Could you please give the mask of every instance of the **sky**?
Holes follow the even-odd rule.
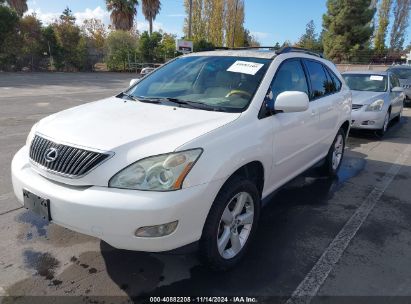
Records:
[[[278,42],[281,44],[287,40],[294,42],[298,41],[299,37],[304,33],[306,24],[313,19],[319,33],[322,27],[322,16],[326,11],[326,0],[245,0],[245,9],[246,15],[245,26],[258,40],[263,46],[271,46]],[[105,24],[110,24],[109,14],[106,9],[104,0],[74,0],[70,1],[64,0],[28,0],[29,13],[35,12],[44,23],[49,23],[60,15],[63,10],[67,6],[71,9],[80,23],[87,18],[97,18],[102,19]],[[166,32],[173,33],[181,38],[185,14],[183,0],[162,0],[162,8],[154,24],[154,30],[161,29]],[[138,30],[143,31],[148,29],[148,25],[141,12],[141,6],[140,4],[137,15],[137,26]],[[407,31],[406,46],[411,42],[411,24]]]

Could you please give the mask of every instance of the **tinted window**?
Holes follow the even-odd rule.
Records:
[[[308,87],[306,77],[300,61],[298,60],[290,60],[292,61],[287,61],[281,65],[276,74],[272,85],[273,99],[276,100],[277,96],[283,92],[288,91],[297,91],[304,92],[308,94]]]
[[[311,99],[315,99],[320,98],[332,92],[333,85],[331,81],[327,77],[322,64],[317,62],[307,60],[305,63],[308,70],[311,84]]]
[[[327,67],[325,67],[326,70],[333,83],[333,92],[339,92],[341,90],[342,84],[338,77]]]

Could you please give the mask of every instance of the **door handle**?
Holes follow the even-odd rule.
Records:
[[[314,109],[313,111],[312,109],[311,116],[315,116],[317,113]]]

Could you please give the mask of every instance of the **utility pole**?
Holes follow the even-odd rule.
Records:
[[[188,39],[191,40],[192,36],[192,14],[193,4],[193,0],[189,0],[189,14],[188,31]]]
[[[238,8],[238,4],[239,0],[236,0],[235,12],[234,19],[232,38],[232,48],[234,48],[235,42],[236,25],[237,13]]]

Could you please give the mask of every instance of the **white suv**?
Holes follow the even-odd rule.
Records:
[[[43,119],[32,128],[25,145],[15,156],[12,162],[12,176],[14,191],[21,204],[58,225],[102,239],[116,248],[152,252],[170,251],[190,244],[198,244],[202,258],[214,269],[225,270],[236,264],[244,254],[256,231],[263,201],[274,191],[307,169],[323,160],[325,173],[335,175],[341,164],[347,135],[350,127],[351,93],[333,64],[307,51],[287,47],[281,51],[259,50],[224,50],[190,54],[171,61],[117,96],[69,109]]]

